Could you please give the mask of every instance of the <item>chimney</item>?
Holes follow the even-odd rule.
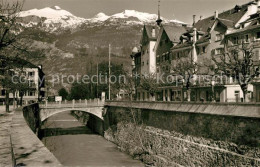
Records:
[[[152,37],[154,37],[155,39],[156,35],[156,31],[154,27],[153,26],[152,33]]]
[[[197,35],[197,30],[195,27],[193,30],[193,42],[192,49],[193,47],[192,52],[192,58],[193,62],[197,62],[197,53],[196,49]]]
[[[256,3],[252,3],[248,5],[248,14],[251,15],[257,13],[258,9],[259,1],[254,2]]]
[[[216,9],[214,17],[216,20],[218,17],[218,11]]]
[[[196,15],[193,15],[193,26],[196,22]]]
[[[197,29],[195,28],[193,28],[193,43],[195,44],[197,41]]]

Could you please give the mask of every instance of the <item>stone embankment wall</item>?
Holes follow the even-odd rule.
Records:
[[[40,127],[41,122],[40,119],[40,111],[39,104],[36,103],[31,105],[26,106],[22,109],[23,113],[23,115],[28,125],[32,131],[36,134],[37,134],[38,130]]]
[[[248,116],[241,116],[242,112],[240,111],[243,106],[223,106],[220,104],[215,106],[194,104],[188,107],[194,111],[189,113],[187,108],[183,111],[171,111],[170,109],[176,108],[175,104],[169,105],[168,111],[165,105],[157,103],[153,108],[145,103],[132,105],[132,110],[130,109],[129,104],[116,102],[117,103],[109,102],[107,105],[107,111],[104,117],[105,138],[117,144],[122,150],[127,152],[134,157],[141,160],[145,163],[152,166],[162,167],[169,166],[260,166],[260,119],[256,114],[258,106],[252,110],[244,110]],[[208,106],[212,109],[211,113],[199,112],[201,108],[207,109],[209,112]],[[216,114],[219,108],[222,114]],[[253,108],[252,105],[246,108]],[[223,112],[229,113],[226,116]],[[221,110],[225,107],[226,111]]]
[[[38,115],[39,115],[39,104],[32,104],[16,111],[13,116],[11,126],[11,142],[14,158],[14,162],[15,166],[61,166],[60,162],[56,158],[44,145],[39,139],[36,134],[38,128],[40,124]]]

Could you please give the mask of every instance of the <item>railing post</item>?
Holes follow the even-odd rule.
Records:
[[[61,101],[59,101],[59,106],[61,109]]]
[[[72,103],[72,108],[74,108],[75,104],[75,100],[73,98]]]
[[[81,103],[81,98],[79,101],[80,105]]]
[[[67,104],[67,100],[65,100],[65,104]]]
[[[45,106],[47,109],[48,104],[48,100],[45,100]]]
[[[87,106],[87,100],[85,98],[85,103]]]

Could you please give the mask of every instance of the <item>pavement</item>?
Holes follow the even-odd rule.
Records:
[[[0,106],[0,166],[3,167],[9,167],[13,166],[12,161],[12,154],[10,138],[10,128],[12,120],[13,112],[9,113],[6,113],[5,110],[5,106]],[[10,109],[13,110],[12,106]]]

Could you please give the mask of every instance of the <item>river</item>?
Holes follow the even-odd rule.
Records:
[[[116,145],[106,140],[101,136],[94,133],[87,127],[82,124],[69,113],[71,112],[67,112],[58,114],[51,117],[45,122],[43,126],[45,130],[46,134],[42,141],[45,145],[55,156],[64,166],[84,166],[113,167],[138,167],[145,166],[140,161],[134,160],[128,155],[124,153],[119,151]]]

